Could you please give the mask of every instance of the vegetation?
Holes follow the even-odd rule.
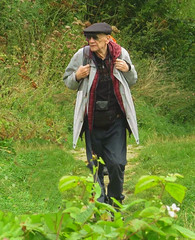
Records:
[[[194,230],[193,188],[194,158],[194,60],[193,56],[194,46],[194,22],[195,4],[193,0],[177,1],[158,0],[144,1],[136,0],[110,1],[40,0],[31,1],[23,0],[1,0],[0,5],[0,124],[0,180],[1,184],[0,207],[0,239],[57,239],[79,239],[78,234],[86,239],[103,239],[103,235],[108,237],[104,239],[114,238],[114,234],[122,239],[128,239],[126,233],[127,227],[133,219],[142,219],[144,208],[151,204],[151,194],[157,196],[158,187],[151,192],[141,193],[141,198],[146,200],[147,204],[135,205],[129,210],[132,202],[137,200],[138,195],[133,195],[134,187],[141,176],[146,175],[152,176],[161,182],[165,181],[161,177],[175,172],[185,177],[179,180],[181,185],[187,187],[186,196],[183,201],[176,200],[181,210],[177,213],[178,219],[170,218],[158,225],[160,230],[164,231],[162,224],[169,226],[176,224],[189,229]],[[132,138],[128,139],[128,144],[132,145],[133,151],[138,153],[135,158],[129,160],[129,167],[126,172],[127,178],[125,184],[126,198],[124,207],[119,214],[110,206],[101,206],[88,201],[88,197],[82,198],[83,188],[72,188],[64,193],[60,193],[57,187],[58,183],[62,176],[74,176],[77,182],[79,176],[83,176],[81,186],[92,186],[88,178],[88,170],[83,162],[75,160],[71,152],[72,144],[72,126],[75,92],[64,87],[62,80],[62,75],[72,55],[86,43],[82,33],[84,27],[90,22],[105,21],[115,26],[113,34],[119,44],[129,50],[139,76],[139,80],[137,84],[132,90],[135,102],[140,134],[141,148],[136,147]],[[130,239],[182,239],[181,235],[185,238],[194,239],[192,233],[179,227],[175,234],[163,236],[162,232],[150,230],[151,236],[142,231],[143,236],[138,230],[147,224],[139,222],[134,225],[138,231]],[[69,235],[64,234],[63,225],[60,221],[65,208],[65,216],[64,221],[69,221]],[[161,200],[163,204],[171,206],[173,202],[167,192]],[[155,216],[167,217],[167,211],[159,212],[156,208]],[[95,212],[97,216],[98,227],[95,227],[92,216]],[[115,213],[115,220],[110,222],[110,211]],[[75,221],[81,213],[84,222]],[[84,143],[79,141],[77,155]],[[121,213],[125,214],[125,222],[121,220]],[[105,220],[100,218],[100,214],[106,214]],[[157,200],[152,207],[159,207]],[[61,225],[61,234],[57,232]],[[135,216],[130,215],[133,209]],[[119,226],[122,232],[116,231]],[[86,233],[82,231],[84,225]],[[11,234],[6,235],[9,229]],[[73,197],[76,202],[72,203]]]
[[[23,239],[22,236],[26,239],[113,239],[177,239],[181,236],[188,239],[194,239],[195,235],[193,232],[174,223],[173,217],[177,218],[177,213],[180,209],[174,204],[171,206],[164,206],[161,200],[163,192],[166,191],[174,198],[181,203],[185,194],[186,188],[179,184],[175,183],[176,179],[183,176],[176,174],[165,177],[149,176],[141,177],[135,188],[135,193],[141,192],[156,186],[160,186],[162,190],[159,197],[150,202],[145,199],[138,199],[127,205],[122,205],[114,199],[116,205],[122,209],[119,213],[116,208],[104,203],[94,202],[101,190],[98,183],[94,183],[92,178],[76,176],[64,176],[60,181],[59,188],[62,192],[81,187],[83,191],[82,195],[75,194],[72,202],[66,201],[65,209],[63,212],[25,216],[25,215],[15,218],[10,214],[1,213],[0,217],[2,225],[3,233],[0,232],[1,236],[11,237],[11,239]],[[140,206],[138,212],[131,209],[136,205]],[[122,215],[128,213],[126,222],[122,219]],[[84,196],[88,194],[88,201],[84,204]],[[128,210],[132,210],[130,215]],[[140,205],[145,204],[144,208]],[[170,217],[167,216],[167,210]]]

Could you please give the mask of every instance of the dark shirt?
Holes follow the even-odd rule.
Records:
[[[108,109],[110,110],[112,109],[117,111],[118,114],[120,111],[120,107],[117,100],[115,95],[112,81],[110,72],[111,60],[112,62],[109,52],[104,60],[103,60],[100,58],[94,53],[94,56],[96,64],[99,74],[98,84],[96,90],[96,102],[99,101],[108,101]],[[96,112],[96,107],[95,110]]]

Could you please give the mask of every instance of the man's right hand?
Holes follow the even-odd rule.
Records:
[[[80,66],[76,72],[76,76],[75,74],[76,77],[76,80],[79,81],[84,78],[88,76],[90,72],[90,65],[88,64],[84,66]]]

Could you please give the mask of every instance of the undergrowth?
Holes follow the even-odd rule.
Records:
[[[87,9],[85,5],[80,6],[78,1],[17,1],[13,2],[3,0],[0,4],[1,13],[0,20],[1,27],[0,34],[0,109],[0,163],[2,192],[1,199],[1,210],[13,212],[17,214],[54,211],[63,205],[62,198],[57,189],[58,179],[65,174],[84,175],[88,172],[83,162],[76,162],[68,151],[72,146],[72,130],[73,114],[76,92],[68,90],[63,84],[62,76],[71,57],[78,49],[86,44],[82,31],[89,23],[83,21],[83,12]],[[131,24],[121,31],[117,31],[113,34],[119,44],[127,48],[138,73],[138,83],[132,89],[136,110],[141,143],[144,147],[138,158],[131,160],[136,167],[131,170],[131,182],[126,184],[127,193],[132,193],[132,185],[141,174],[166,174],[177,171],[185,176],[183,182],[189,189],[183,204],[184,208],[180,222],[192,230],[194,221],[191,207],[193,203],[192,184],[194,149],[193,145],[194,123],[194,92],[191,83],[186,87],[193,74],[187,64],[194,65],[191,61],[192,54],[191,49],[193,33],[193,20],[188,19],[187,13],[185,19],[190,30],[183,40],[175,41],[174,36],[181,36],[182,32],[177,31],[186,26],[184,21],[174,22],[172,18],[164,19],[159,15],[166,5],[166,1],[162,1],[160,8],[150,9],[147,5],[136,15],[135,9],[141,9],[142,3],[138,0],[134,6],[128,1],[127,6],[131,8],[134,17]],[[165,33],[164,38],[170,36],[171,45],[164,46],[161,38],[153,39],[156,35]],[[96,18],[100,16],[104,19],[113,20],[104,10],[101,14],[97,15],[100,8],[95,8]],[[177,52],[171,57],[164,54],[169,52],[169,46],[174,53],[177,43],[179,47]],[[138,31],[138,35],[129,36],[132,23],[134,23],[134,32]],[[126,10],[122,3],[117,11]],[[150,14],[143,14],[148,12],[155,18],[146,21]],[[92,9],[94,4],[92,0],[87,2]],[[129,142],[134,146],[134,140],[130,138]],[[186,51],[185,55],[179,56],[182,51]],[[179,67],[185,58],[183,68]],[[79,146],[83,146],[83,142],[79,141]],[[71,199],[73,191],[67,197]],[[155,16],[154,9],[158,10]],[[136,48],[136,39],[139,40]],[[108,7],[111,11],[115,8]],[[154,49],[157,53],[151,53]],[[183,81],[179,81],[183,75]],[[156,2],[151,0],[151,4]],[[136,171],[136,176],[132,174]]]

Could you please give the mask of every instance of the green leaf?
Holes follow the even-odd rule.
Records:
[[[99,234],[105,234],[105,232],[103,228],[105,226],[96,225],[92,225],[91,228],[93,231],[94,232],[95,232]]]
[[[141,177],[135,187],[135,194],[139,193],[145,190],[153,187],[159,184],[159,182],[160,178],[156,176],[144,176],[142,177]]]
[[[150,207],[146,208],[142,211],[141,212],[139,215],[142,217],[148,218],[149,217],[153,217],[154,219],[155,216],[160,214],[160,209],[156,207]]]
[[[149,231],[149,233],[147,235],[147,239],[151,240],[155,240],[159,239],[159,234],[155,232],[151,231]],[[162,238],[161,237],[161,239],[162,239]],[[164,238],[163,237],[163,239],[164,239]]]
[[[173,174],[178,178],[184,178],[184,176],[178,173]]]
[[[187,188],[179,184],[173,183],[169,182],[171,183],[166,183],[165,188],[166,191],[176,200],[181,203],[182,203],[183,199],[184,199]]]
[[[116,211],[113,206],[109,205],[110,204],[103,203],[96,201],[95,204],[96,206],[102,209],[105,209],[111,212],[115,213]]]
[[[34,215],[30,215],[29,217],[32,224],[36,223],[40,223],[42,218],[42,214],[32,214]]]
[[[183,178],[183,176],[177,173],[173,174],[169,174],[165,179],[166,181],[170,182],[174,182],[178,179],[176,178]]]
[[[44,214],[44,216],[43,217],[48,228],[52,231],[56,233],[57,230],[60,223],[61,217],[62,217],[62,213],[60,212],[56,213],[52,213]]]
[[[59,184],[59,190],[62,192],[66,191],[73,188],[77,186],[79,182],[79,177],[77,176],[65,176],[61,178]]]
[[[91,186],[94,187],[90,189],[94,191],[93,192],[95,193],[95,200],[96,200],[100,197],[101,193],[101,188],[99,184],[100,183],[95,183]]]
[[[165,227],[164,226],[163,231],[167,234],[165,235],[170,236],[174,237],[174,240],[178,237],[178,232],[174,227],[173,229],[173,225]]]
[[[117,231],[116,233],[116,228],[113,227],[108,225],[105,225],[104,227],[105,235],[104,236],[108,239],[117,239],[119,233]]]
[[[152,231],[157,233],[163,236],[167,236],[166,235],[159,227],[160,226],[153,225],[149,225],[149,229],[152,230]]]
[[[100,157],[98,160],[98,162],[99,162],[104,165],[105,165],[105,164],[104,160]]]
[[[72,218],[76,219],[79,214],[80,216],[81,209],[77,207],[71,207],[69,208],[64,210],[63,212],[65,213],[69,213]]]
[[[161,221],[168,225],[172,225],[173,221],[173,218],[167,217],[163,217],[158,220]]]
[[[146,222],[142,220],[137,219],[133,219],[133,220],[129,222],[129,224],[132,228],[134,232],[141,231],[141,230],[149,228],[149,224]]]
[[[120,202],[115,199],[116,198],[111,197],[111,198],[116,205],[120,208],[124,207],[123,206]]]
[[[140,203],[145,202],[147,201],[144,199],[138,199],[133,201],[129,204],[125,205],[123,205],[123,209],[126,210],[127,210],[133,206]]]
[[[110,239],[108,238],[113,239],[117,239],[117,238],[119,234],[120,233],[116,232],[117,231],[113,228],[109,230],[111,231],[110,232],[106,234],[105,235],[106,239]]]
[[[152,230],[152,231],[157,233],[163,236],[167,235],[163,232],[163,231],[159,229],[160,228],[154,225],[151,225],[146,222],[142,220],[137,219],[133,219],[130,223],[130,224],[133,228],[135,232],[141,231]]]
[[[195,238],[195,233],[191,231],[188,229],[182,227],[178,225],[174,224],[173,227],[174,228],[181,233],[184,237],[189,238],[194,240]]]
[[[77,215],[76,220],[75,218],[76,222],[77,222],[81,224],[84,224],[92,215],[94,211],[95,205],[93,202],[92,204],[88,205],[87,209],[84,211],[79,213],[81,214]]]

